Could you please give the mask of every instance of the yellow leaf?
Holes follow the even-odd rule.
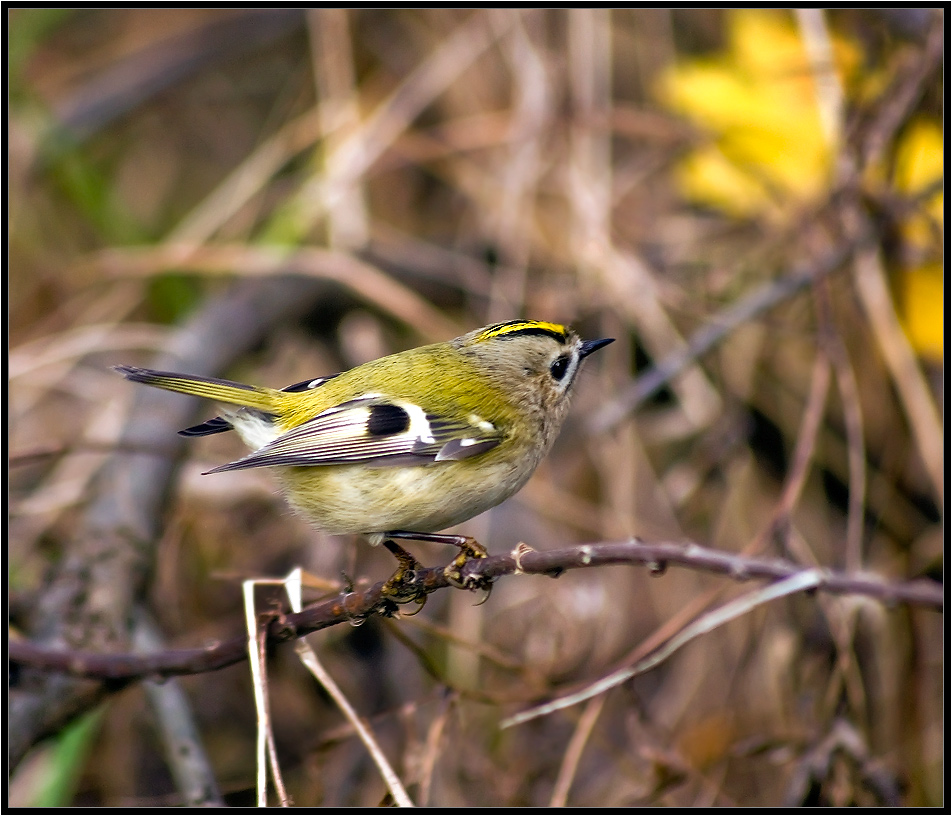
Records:
[[[944,145],[942,131],[936,123],[920,118],[908,128],[897,148],[895,179],[898,188],[909,193],[917,193],[943,177],[944,167]]]
[[[935,191],[902,219],[900,229],[911,255],[933,259],[910,268],[901,268],[893,272],[891,278],[901,322],[908,339],[917,353],[926,359],[942,362],[944,349],[944,272],[941,260],[943,249],[943,202],[944,146],[942,131],[937,122],[920,117],[906,128],[897,144],[892,179],[895,189],[912,197],[921,195],[935,184]],[[887,183],[884,167],[870,167],[868,183],[872,189],[882,189]]]
[[[929,186],[941,181],[944,173],[944,145],[943,134],[937,123],[920,118],[907,129],[897,148],[895,168],[895,185],[902,191],[915,195],[924,192]],[[934,241],[935,230],[927,221],[931,218],[941,231],[944,213],[942,186],[926,201],[925,215],[910,217],[903,232],[909,240],[920,246],[926,246]]]
[[[810,63],[802,41],[788,13],[778,10],[735,10],[729,16],[729,48],[714,59],[696,60],[675,67],[662,78],[658,89],[665,104],[712,133],[715,147],[702,149],[687,157],[678,175],[686,195],[698,201],[720,207],[739,215],[778,213],[822,193],[830,178],[832,159],[819,115]],[[835,48],[838,64],[856,64],[856,49],[839,42]]]
[[[714,146],[694,152],[682,161],[676,172],[676,176],[684,192],[692,199],[709,204],[737,216],[743,216],[764,207],[767,199],[763,186],[750,174],[743,171]]]
[[[944,342],[944,310],[945,300],[943,267],[941,263],[934,263],[904,272],[895,281],[899,288],[900,315],[907,336],[914,349],[922,356],[939,362],[943,360]]]

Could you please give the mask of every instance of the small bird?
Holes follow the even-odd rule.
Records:
[[[203,436],[234,429],[253,452],[243,458],[212,469],[209,473],[260,467],[272,467],[290,504],[318,528],[330,534],[362,533],[374,544],[385,543],[402,564],[384,589],[399,601],[404,600],[400,586],[418,563],[392,539],[435,541],[457,545],[462,552],[445,573],[456,584],[466,558],[484,557],[487,551],[470,537],[436,534],[502,502],[525,484],[554,441],[569,407],[569,399],[583,360],[614,339],[584,341],[565,325],[531,320],[514,320],[480,328],[449,341],[415,348],[378,359],[336,375],[304,381],[279,390],[218,379],[125,366],[114,368],[130,380],[223,403],[222,415],[179,432],[185,436]]]

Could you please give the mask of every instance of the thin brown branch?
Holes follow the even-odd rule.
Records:
[[[588,742],[594,727],[602,711],[606,699],[605,695],[601,695],[588,702],[577,724],[562,761],[550,801],[550,807],[566,807],[569,791],[576,775],[583,751]]]
[[[267,278],[277,275],[295,275],[332,282],[416,328],[422,336],[433,339],[444,339],[460,333],[460,327],[408,286],[348,253],[312,247],[300,247],[289,251],[282,247],[255,247],[238,244],[211,245],[179,244],[152,248],[110,249],[93,254],[79,264],[76,271],[120,277],[150,276],[173,269],[211,275],[261,277]]]
[[[832,273],[844,264],[857,249],[865,245],[869,239],[868,233],[862,233],[852,242],[829,253],[826,257],[787,276],[764,285],[715,316],[696,332],[682,349],[666,357],[634,381],[614,399],[593,415],[588,424],[589,432],[596,435],[612,429],[627,416],[682,373],[687,367],[709,352],[739,327],[747,324],[753,319],[795,296],[813,283]]]
[[[431,722],[427,734],[424,752],[420,765],[418,802],[423,808],[429,804],[433,775],[436,765],[444,732],[458,698],[456,692],[448,691],[442,696],[438,712]]]
[[[895,138],[895,134],[909,119],[914,107],[922,96],[931,78],[941,70],[945,41],[941,10],[934,16],[924,48],[911,50],[901,55],[900,61],[890,87],[884,92],[876,109],[875,117],[862,137],[862,143],[859,147],[860,158],[864,167],[878,160]]]
[[[634,539],[626,541],[595,543],[548,551],[528,550],[517,555],[498,555],[469,562],[464,568],[466,577],[492,579],[517,573],[557,576],[568,570],[615,564],[644,565],[659,573],[670,565],[727,576],[736,581],[788,579],[804,568],[786,560],[745,557],[688,543],[644,543]],[[203,647],[146,654],[121,653],[105,654],[45,648],[27,641],[10,641],[9,658],[12,663],[44,671],[109,680],[120,686],[142,677],[158,677],[214,671],[245,659],[247,642],[243,635]],[[318,630],[346,622],[352,623],[376,614],[393,614],[393,605],[382,596],[383,581],[363,591],[356,591],[315,604],[299,613],[285,615],[272,621],[267,632],[270,644],[289,641]],[[928,580],[892,581],[871,573],[847,573],[823,569],[816,589],[839,595],[860,595],[889,604],[902,603],[942,611],[944,598],[942,587]],[[440,566],[420,570],[415,581],[420,589],[428,593],[450,586]]]
[[[863,430],[863,418],[857,379],[846,346],[831,317],[832,303],[828,282],[822,281],[815,288],[818,321],[821,327],[821,341],[827,357],[834,370],[842,404],[843,419],[846,432],[849,475],[849,500],[845,541],[844,565],[847,570],[861,569],[863,560],[862,552],[863,518],[867,486],[866,459]]]
[[[191,807],[218,807],[224,804],[211,764],[203,745],[192,707],[181,684],[174,678],[161,683],[146,682],[144,686],[169,770],[182,797],[182,804]],[[133,633],[133,646],[146,653],[161,647],[162,641],[157,625],[144,612],[137,619]]]

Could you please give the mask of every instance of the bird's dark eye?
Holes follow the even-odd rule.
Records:
[[[562,356],[552,363],[550,367],[551,376],[557,381],[561,381],[568,370],[569,358],[565,356]]]

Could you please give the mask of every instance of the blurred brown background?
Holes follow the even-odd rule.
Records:
[[[392,568],[388,553],[321,536],[289,512],[265,471],[199,475],[242,452],[232,434],[179,444],[173,430],[214,414],[173,396],[182,424],[163,408],[130,417],[137,389],[108,370],[114,363],[153,365],[164,352],[183,369],[278,387],[486,324],[522,316],[574,324],[584,336],[619,339],[587,365],[561,439],[528,486],[512,500],[462,527],[496,552],[629,537],[684,542],[899,578],[942,577],[943,146],[942,11],[395,10],[12,10],[9,14],[9,548],[12,636],[91,649],[126,649],[130,616],[146,607],[171,647],[200,645],[242,631],[239,580],[303,567],[328,579],[383,580]],[[751,589],[718,576],[672,569],[657,578],[636,566],[504,579],[482,607],[467,592],[438,592],[416,619],[337,627],[311,639],[359,711],[368,718],[416,801],[438,806],[940,805],[943,801],[943,616],[933,611],[820,594],[775,601],[691,644],[667,662],[593,702],[502,732],[501,718],[617,669],[651,634]],[[142,685],[104,696],[17,675],[11,731],[30,751],[12,773],[14,805],[154,806],[181,803]],[[271,697],[279,755],[295,805],[374,806],[386,788],[340,715],[284,645],[273,653]],[[182,680],[219,786],[229,804],[252,803],[255,721],[246,665]],[[706,330],[724,334],[655,393],[631,399],[631,382]],[[100,536],[119,490],[148,522],[133,555]],[[148,480],[149,500],[117,475],[137,456],[169,471]],[[71,712],[18,704],[18,698],[80,700]],[[424,563],[446,560],[445,550],[417,545]]]

